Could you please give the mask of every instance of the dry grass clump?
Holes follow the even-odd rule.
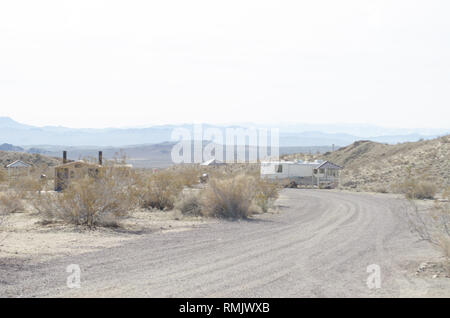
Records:
[[[255,196],[254,200],[257,206],[259,206],[264,213],[268,212],[269,209],[273,203],[278,197],[279,191],[281,186],[277,183],[259,179],[256,179],[255,186]]]
[[[117,226],[120,218],[126,216],[128,212],[134,209],[138,206],[139,200],[138,190],[136,186],[134,177],[128,169],[124,169],[111,167],[107,167],[101,170],[98,176],[94,177],[87,176],[78,180],[73,180],[67,188],[61,193],[51,193],[41,194],[36,197],[33,202],[34,207],[48,220],[62,220],[66,222],[78,225],[84,225],[90,228],[97,226]]]
[[[444,265],[446,266],[448,275],[450,278],[450,197],[450,191],[448,190],[443,193],[444,201],[436,201],[432,209],[428,211],[420,211],[419,207],[413,202],[411,203],[413,208],[411,210],[408,214],[410,224],[415,232],[417,232],[422,239],[428,241],[438,249],[444,258]]]
[[[184,187],[183,178],[178,174],[172,171],[164,170],[155,173],[143,181],[143,195],[142,206],[145,208],[155,208],[161,210],[169,210],[173,208],[176,198]]]
[[[224,165],[218,166],[203,166],[200,168],[202,173],[207,173],[211,178],[232,177],[230,176],[246,175],[254,177],[259,177],[260,173],[260,163],[229,163]]]
[[[436,185],[432,182],[424,180],[410,179],[396,185],[395,187],[398,192],[402,193],[409,199],[433,199],[436,194],[438,189]]]
[[[19,212],[24,210],[23,198],[21,194],[15,191],[9,191],[5,192],[1,192],[0,195],[0,214],[6,215],[4,214],[6,214]]]
[[[371,191],[378,193],[387,193],[389,192],[389,188],[385,185],[379,185],[377,186],[376,186],[369,188]]]
[[[233,176],[223,180],[215,179],[210,180],[202,195],[202,211],[204,215],[221,218],[238,219],[246,219],[255,212],[250,209],[256,193],[255,188],[255,178],[244,175]]]
[[[141,174],[142,207],[147,208],[155,208],[161,210],[169,210],[174,208],[175,201],[185,187],[190,188],[199,183],[199,179],[201,172],[199,168],[194,166],[177,166],[177,167],[159,171],[149,175],[147,174]]]
[[[211,177],[203,190],[190,190],[180,195],[175,205],[175,209],[186,215],[199,215],[222,218],[233,219],[243,219],[247,218],[258,211],[258,207],[264,213],[268,211],[274,201],[278,196],[280,186],[275,183],[271,183],[254,176],[243,174],[228,176],[221,175],[221,177]]]
[[[174,174],[179,183],[186,187],[191,187],[199,183],[199,178],[201,174],[200,168],[198,166],[190,165],[177,165],[175,166],[170,168],[167,170]]]
[[[258,207],[263,212],[267,212],[278,195],[280,187],[277,183],[271,183],[254,176],[246,174],[228,175],[224,174],[219,170],[211,176],[203,189],[199,190],[191,189],[183,193],[178,197],[174,206],[175,209],[186,215],[201,215],[205,216],[232,219],[244,219],[249,217],[258,211]]]
[[[44,186],[45,186],[46,180],[40,179],[39,177],[30,175],[24,176],[18,176],[10,179],[9,184],[9,188],[12,189],[18,193],[20,193],[23,198],[27,197],[29,198],[35,193],[43,190]]]
[[[8,175],[6,171],[4,170],[6,169],[0,168],[0,183],[2,182],[6,182],[8,178]]]
[[[198,216],[202,215],[202,209],[200,197],[199,193],[195,193],[189,192],[191,193],[183,193],[180,197],[175,204],[175,209],[178,210],[184,215]]]

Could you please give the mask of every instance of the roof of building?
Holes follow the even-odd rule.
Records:
[[[316,168],[327,168],[338,169],[342,169],[342,167],[333,163],[329,161],[326,161],[324,162],[319,166]]]
[[[99,167],[101,166],[95,163],[89,162],[88,162],[81,160],[76,160],[78,161],[73,161],[65,163],[55,167],[56,168],[70,167],[75,166],[88,166]]]
[[[214,158],[212,159],[211,159],[200,164],[200,165],[204,166],[217,165],[221,165],[225,164],[221,161],[217,160]]]
[[[80,166],[102,167],[105,167],[97,163],[89,162],[82,160],[78,160],[76,161],[71,161],[60,165],[55,167],[55,168],[59,168],[70,167],[79,165]],[[122,168],[133,168],[133,165],[131,164],[112,164],[113,167]]]
[[[269,161],[261,162],[261,164],[285,164],[300,165],[311,166],[317,169],[320,168],[342,169],[343,168],[329,161],[315,160],[317,161],[310,161],[312,162],[304,161]]]
[[[17,160],[7,165],[6,168],[18,168],[27,167],[31,167],[31,164],[26,163],[20,160]]]

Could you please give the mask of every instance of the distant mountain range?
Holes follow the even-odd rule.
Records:
[[[0,117],[0,143],[12,144],[27,149],[34,148],[36,153],[45,146],[86,147],[92,146],[103,147],[122,147],[132,145],[144,145],[172,142],[171,135],[175,128],[185,128],[192,132],[193,125],[189,124],[179,125],[163,125],[144,128],[106,128],[102,129],[80,128],[70,128],[55,126],[38,127],[19,123],[8,117]],[[280,147],[297,147],[330,146],[344,146],[362,139],[386,143],[394,143],[424,139],[431,139],[449,133],[450,129],[391,129],[362,124],[324,125],[302,124],[283,124],[274,128],[279,128],[280,142]],[[226,128],[255,127],[272,128],[270,127],[248,123],[244,124],[223,126],[203,125],[203,129],[214,127],[225,131]]]

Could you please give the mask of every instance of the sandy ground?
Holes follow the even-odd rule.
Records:
[[[9,297],[258,297],[450,297],[450,279],[437,275],[432,264],[440,262],[439,254],[427,243],[419,240],[409,229],[403,216],[404,201],[394,196],[318,190],[284,189],[277,204],[282,213],[260,215],[253,220],[237,222],[221,221],[200,223],[193,231],[144,232],[134,238],[113,243],[108,247],[40,261],[31,260],[23,262],[5,260],[0,269],[0,296]],[[66,286],[68,274],[66,270],[69,264],[78,264],[81,270],[81,287],[72,289]],[[380,288],[369,288],[367,282],[370,276],[367,269],[375,265],[380,269]]]
[[[207,221],[205,218],[184,216],[176,211],[139,210],[131,213],[129,217],[121,220],[119,228],[97,228],[93,231],[83,227],[58,223],[42,224],[42,220],[37,213],[26,212],[9,214],[4,220],[0,237],[0,259],[31,259],[35,261],[45,261],[57,257],[82,254],[120,245],[129,240],[135,239],[145,233],[180,231],[190,230]]]

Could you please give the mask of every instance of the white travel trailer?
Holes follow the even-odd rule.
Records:
[[[302,161],[277,161],[261,162],[261,178],[280,180],[299,185],[315,185],[319,186],[324,185],[334,187],[339,184],[339,172],[343,168],[328,161],[317,160],[313,162]]]

